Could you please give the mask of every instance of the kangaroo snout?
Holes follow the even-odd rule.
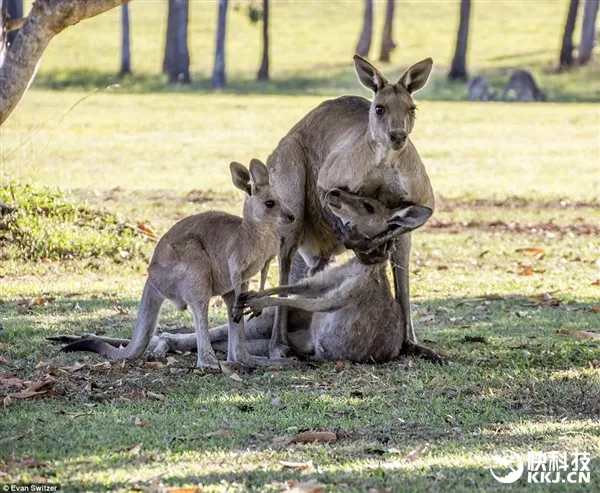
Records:
[[[407,133],[403,130],[392,130],[389,134],[393,149],[398,149],[404,145],[406,141],[407,137]]]
[[[280,212],[280,216],[279,216],[281,221],[287,224],[291,224],[296,221],[295,220],[295,216],[289,209],[282,207],[281,211]]]

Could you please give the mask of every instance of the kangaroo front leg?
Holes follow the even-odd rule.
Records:
[[[291,307],[300,309],[311,312],[332,312],[342,309],[348,302],[347,297],[341,288],[337,290],[333,290],[324,296],[319,298],[309,297],[269,297],[251,298],[245,301],[245,306],[249,307],[254,311],[261,311],[270,306],[285,307]]]

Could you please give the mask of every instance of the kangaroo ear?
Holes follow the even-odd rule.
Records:
[[[400,209],[396,209],[388,223],[392,226],[400,230],[395,232],[395,236],[413,231],[421,226],[430,218],[433,213],[432,209],[424,206],[413,205]]]
[[[249,168],[252,181],[253,188],[262,186],[269,185],[269,175],[268,170],[264,163],[259,160],[255,158],[251,160]]]
[[[369,62],[365,59],[358,55],[354,55],[355,70],[360,81],[365,87],[371,90],[375,93],[385,86],[388,82],[386,78]]]
[[[245,192],[249,195],[251,195],[251,191],[250,174],[247,168],[241,164],[237,162],[230,162],[230,169],[232,177],[233,184],[239,189]]]
[[[421,89],[427,82],[432,69],[433,61],[431,58],[427,58],[410,67],[402,76],[398,82],[405,87],[407,91],[411,94]]]

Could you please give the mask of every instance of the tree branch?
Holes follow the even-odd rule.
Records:
[[[36,66],[46,48],[53,37],[66,28],[88,18],[93,17],[120,5],[127,0],[37,0],[33,3],[31,11],[7,54],[6,58],[0,69],[0,126],[4,122],[16,106],[26,90],[30,80],[35,72]]]

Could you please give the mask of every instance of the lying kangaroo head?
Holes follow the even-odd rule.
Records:
[[[234,185],[247,194],[246,201],[244,205],[244,219],[254,222],[268,222],[271,220],[276,220],[285,224],[290,224],[294,222],[295,218],[291,211],[286,206],[278,194],[269,182],[269,175],[267,167],[259,159],[252,159],[250,163],[249,170],[240,163],[234,162],[230,163],[230,169]]]
[[[433,63],[431,58],[424,59],[409,68],[402,76],[397,83],[390,83],[370,62],[355,54],[354,59],[356,72],[361,83],[366,87],[374,92],[374,97],[370,108],[369,123],[372,137],[385,151],[390,150],[398,151],[404,149],[408,141],[408,137],[414,126],[416,106],[412,98],[412,94],[422,88],[426,83],[429,77]]]
[[[339,217],[342,222],[363,237],[370,239],[386,233],[391,233],[390,237],[394,237],[411,231],[423,225],[433,213],[432,209],[422,206],[410,204],[406,204],[398,208],[390,209],[381,202],[377,200],[352,194],[340,189],[332,189],[326,193],[326,201],[333,214]]]

